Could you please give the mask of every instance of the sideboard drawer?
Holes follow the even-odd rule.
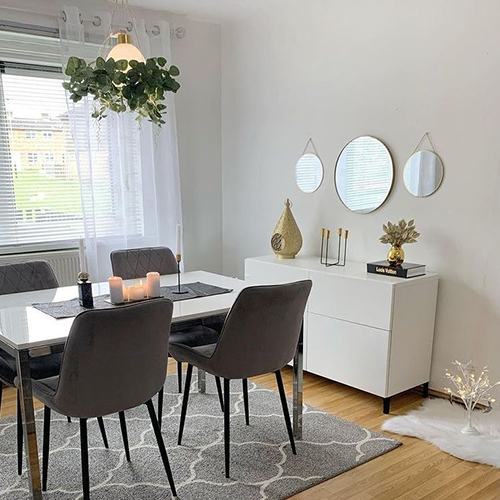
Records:
[[[354,279],[336,274],[336,275],[311,271],[310,276],[314,284],[311,293],[309,303],[309,311],[313,313],[387,330],[391,330],[392,304],[392,298],[393,290],[391,284],[372,280],[360,279]]]
[[[389,344],[389,332],[310,313],[308,313],[308,371],[353,387],[384,397],[386,396]]]

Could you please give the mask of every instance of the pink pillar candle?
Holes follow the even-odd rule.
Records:
[[[108,279],[110,295],[110,299],[113,304],[120,304],[124,302],[123,285],[123,281],[121,277],[112,276]]]
[[[157,272],[148,272],[146,277],[147,279],[147,294],[149,298],[156,298],[160,296],[160,274]]]

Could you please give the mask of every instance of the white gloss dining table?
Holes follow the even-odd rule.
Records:
[[[60,302],[78,297],[78,290],[76,286],[60,287],[60,288],[0,296],[0,348],[12,355],[16,360],[21,406],[25,449],[31,496],[36,500],[42,499],[38,449],[29,359],[63,351],[74,318],[56,319],[33,307],[32,303]],[[240,291],[250,285],[244,281],[204,271],[182,273],[182,282],[186,284],[200,282],[220,287],[231,289],[230,293],[196,298],[174,302],[172,323],[182,323],[224,314],[229,311]],[[303,368],[303,336],[301,332],[293,365],[293,428],[295,437],[300,440],[302,436]],[[109,294],[109,288],[107,283],[93,284],[93,297]],[[161,276],[161,286],[177,285],[177,275]],[[205,389],[205,373],[198,371],[198,388],[202,393]]]

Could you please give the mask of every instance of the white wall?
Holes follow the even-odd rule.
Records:
[[[164,19],[170,22],[172,27],[183,26],[187,31],[187,36],[180,40],[172,37],[172,57],[181,70],[180,80],[182,87],[176,97],[176,104],[184,227],[185,269],[203,269],[218,272],[222,271],[222,213],[221,150],[221,29],[217,24],[196,21],[159,11],[149,11],[134,8],[134,14],[147,20],[147,26],[153,27],[155,19]],[[56,27],[56,19],[64,5],[78,5],[89,19],[99,10],[109,10],[113,7],[109,2],[94,0],[85,2],[72,0],[4,0],[0,8],[0,19]]]
[[[417,2],[394,0],[288,0],[285,5],[276,1],[262,16],[224,26],[222,38],[223,178],[223,252],[225,273],[243,275],[244,257],[270,254],[269,238],[288,196],[294,203],[293,211],[304,236],[303,254],[318,253],[320,227],[344,227],[350,230],[349,259],[365,262],[384,258],[388,248],[378,243],[382,222],[414,218],[422,235],[417,244],[406,247],[408,261],[425,263],[441,276],[431,387],[442,389],[444,371],[454,359],[473,360],[478,365],[489,364],[493,378],[500,379],[500,233],[499,229],[500,91],[500,3],[496,0],[421,0]],[[338,153],[350,139],[367,133],[383,140],[392,152],[396,168],[396,183],[387,204],[372,214],[362,216],[348,211],[338,199],[333,186],[333,169]],[[403,165],[425,132],[429,131],[445,164],[445,177],[441,189],[428,199],[416,199],[405,190],[402,178]],[[324,185],[313,195],[301,193],[294,183],[294,165],[311,135],[326,167]]]

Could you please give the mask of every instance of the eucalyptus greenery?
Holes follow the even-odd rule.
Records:
[[[384,244],[389,244],[400,247],[404,244],[408,244],[415,243],[420,235],[420,233],[416,231],[414,220],[410,220],[408,223],[403,219],[395,224],[389,222],[383,225],[383,229],[385,234],[380,237],[380,242]]]
[[[136,121],[145,118],[159,126],[165,124],[163,117],[167,107],[163,102],[166,92],[177,92],[181,85],[174,78],[181,73],[176,66],[167,67],[167,60],[161,56],[148,59],[144,62],[108,59],[104,60],[101,56],[91,63],[77,57],[70,57],[65,70],[65,74],[70,77],[68,81],[63,83],[63,87],[69,91],[71,100],[75,103],[90,95],[94,97],[96,107],[92,115],[96,119],[100,120],[105,117],[108,110],[118,113],[129,111],[137,113]]]

